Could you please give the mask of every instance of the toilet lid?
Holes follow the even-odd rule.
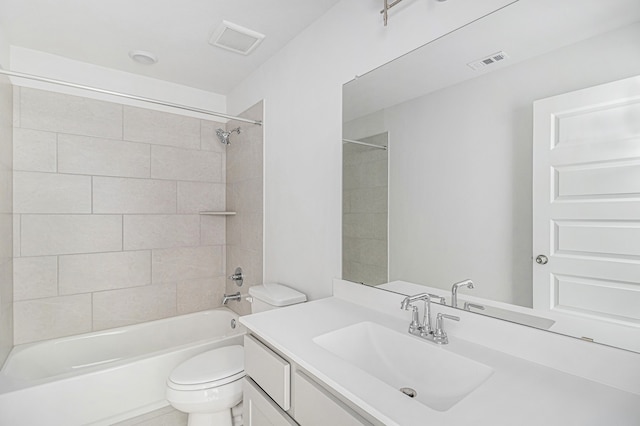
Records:
[[[168,385],[175,389],[194,388],[198,389],[223,385],[244,377],[244,354],[243,347],[239,345],[233,345],[219,348],[200,354],[184,362],[174,369],[170,375],[168,381]]]

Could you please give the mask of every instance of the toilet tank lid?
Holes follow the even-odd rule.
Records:
[[[281,307],[303,302],[307,300],[306,295],[289,287],[276,283],[266,283],[262,285],[249,287],[249,295],[271,305]]]

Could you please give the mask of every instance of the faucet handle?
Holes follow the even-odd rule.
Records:
[[[418,307],[414,305],[411,305],[412,309],[412,320],[410,324],[408,332],[412,334],[420,333],[421,325],[419,321],[419,316]]]
[[[443,320],[446,319],[457,321],[459,321],[461,317],[440,313],[438,313],[436,319],[436,329],[433,334],[433,341],[438,344],[448,344],[448,337],[446,333],[443,328]]]
[[[432,302],[435,298],[436,299],[442,304],[446,304],[446,300],[444,296],[441,296],[433,294],[428,293],[429,297],[430,296]]]

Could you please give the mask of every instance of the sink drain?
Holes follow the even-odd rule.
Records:
[[[417,396],[417,392],[413,389],[408,387],[402,387],[404,388],[400,388],[400,391],[406,395],[412,398],[416,397]]]

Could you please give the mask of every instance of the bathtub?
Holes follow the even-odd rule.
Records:
[[[238,323],[236,314],[224,307],[140,324],[18,346],[14,347],[0,373],[0,425],[24,426],[45,425],[108,425],[169,405],[164,396],[166,379],[173,368],[183,361],[195,355],[218,347],[242,343],[245,328]]]

